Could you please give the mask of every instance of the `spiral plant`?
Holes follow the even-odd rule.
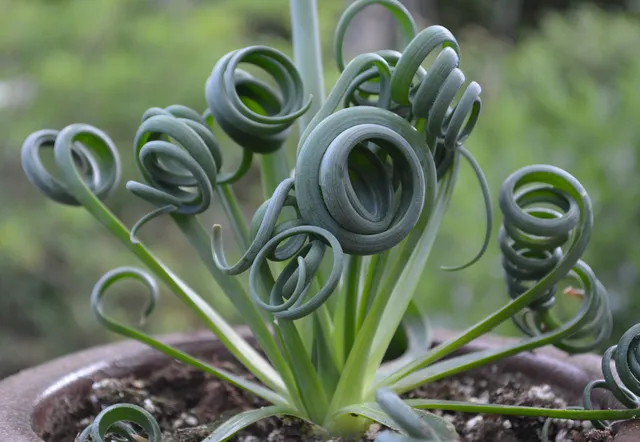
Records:
[[[444,270],[461,270],[479,260],[489,244],[492,224],[490,193],[480,166],[464,145],[479,119],[481,86],[467,79],[460,67],[460,49],[455,36],[441,25],[417,31],[413,18],[398,0],[357,0],[347,8],[336,27],[334,52],[341,75],[326,97],[323,91],[314,0],[291,0],[295,63],[276,49],[256,45],[228,53],[216,63],[204,85],[205,112],[180,105],[149,108],[133,138],[133,158],[141,179],[127,182],[125,187],[151,209],[129,230],[103,203],[120,183],[121,165],[117,148],[106,133],[88,124],[72,124],[60,130],[40,130],[28,136],[22,148],[22,163],[27,177],[44,195],[61,204],[84,207],[140,260],[146,268],[120,267],[101,277],[91,293],[91,311],[107,329],[138,341],[257,396],[272,405],[240,413],[215,428],[206,442],[225,441],[243,428],[268,417],[286,415],[307,421],[328,435],[359,435],[374,421],[386,426],[378,441],[457,441],[456,430],[429,409],[595,421],[600,425],[634,416],[640,404],[637,326],[603,357],[604,380],[588,385],[583,406],[564,410],[418,399],[404,400],[399,396],[422,385],[524,351],[552,344],[569,353],[590,351],[609,337],[612,321],[605,289],[582,259],[592,229],[593,209],[586,191],[570,173],[549,165],[527,166],[515,172],[503,183],[498,200],[503,219],[498,237],[510,300],[501,308],[456,337],[432,347],[427,322],[412,298],[452,195],[462,159],[470,165],[478,179],[486,207],[486,234],[480,251],[467,262]],[[151,315],[158,297],[158,280],[167,286],[210,329],[252,377],[246,377],[197,359],[107,315],[102,301],[113,284],[133,278],[146,288],[149,300],[142,318]],[[140,241],[138,233],[153,218],[168,216],[175,222],[223,292],[251,329],[258,349],[244,338]],[[383,5],[399,22],[403,48],[360,54],[347,63],[342,56],[343,39],[354,16],[371,4]],[[77,440],[101,442],[112,436],[127,441],[142,433],[151,442],[161,441],[161,431],[150,413],[133,405],[121,404],[106,408]],[[232,189],[251,169],[255,158],[260,162],[265,199],[247,224]],[[517,343],[468,355],[444,358],[510,319],[527,337]],[[217,224],[208,232],[198,218],[219,200],[241,254],[232,261],[224,246],[225,228]],[[589,392],[595,388],[607,388],[629,409],[593,411]],[[216,132],[222,132],[243,150],[239,165],[230,170]],[[554,308],[557,297],[572,294],[579,306],[571,317]],[[294,166],[290,168],[285,150],[296,124],[299,130]],[[45,170],[40,153],[52,147],[57,169],[55,175]],[[265,79],[241,69],[247,64],[264,71]],[[620,380],[613,377],[609,361],[615,361]],[[238,276],[248,275],[248,290]]]

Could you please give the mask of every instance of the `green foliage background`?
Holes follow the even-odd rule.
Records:
[[[118,144],[125,164],[124,180],[138,178],[131,166],[131,141],[145,108],[179,103],[204,110],[203,83],[217,59],[232,49],[257,43],[275,46],[291,56],[288,1],[217,0],[213,1],[182,1],[70,0],[42,1],[0,0],[0,195],[0,376],[59,355],[118,337],[104,333],[89,312],[88,295],[95,281],[114,266],[138,263],[82,209],[60,206],[46,200],[26,181],[20,166],[20,144],[29,133],[40,128],[60,128],[73,122],[83,122],[103,128]],[[640,58],[636,56],[640,37],[638,18],[625,11],[605,11],[580,4],[568,10],[544,14],[541,21],[519,28],[517,40],[507,39],[484,28],[486,15],[459,20],[445,9],[440,24],[453,28],[462,44],[462,70],[483,86],[484,107],[480,122],[467,146],[482,164],[496,197],[500,183],[513,170],[529,163],[550,163],[567,169],[581,180],[591,195],[596,210],[595,229],[586,258],[610,292],[616,316],[616,335],[639,319],[640,302],[635,295],[640,263],[638,226],[640,187],[638,168],[640,100]],[[450,327],[465,327],[507,301],[495,239],[486,257],[472,268],[456,273],[441,272],[439,265],[457,264],[472,256],[480,243],[484,220],[478,188],[470,171],[465,168],[420,289],[419,300],[430,310],[434,325]],[[140,234],[174,269],[235,322],[241,321],[222,298],[193,253],[170,223],[157,219]],[[154,333],[198,328],[193,317],[167,292],[148,326]],[[319,0],[327,87],[337,78],[331,50],[333,28],[345,1]],[[129,226],[148,209],[122,189],[107,203]],[[257,167],[235,189],[249,216],[261,199]],[[135,286],[124,288],[114,308],[120,315],[131,315],[142,299]],[[227,156],[237,160],[239,149],[226,140]],[[210,218],[225,224],[214,208]],[[497,332],[514,333],[507,325]]]

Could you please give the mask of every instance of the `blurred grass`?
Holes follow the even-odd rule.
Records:
[[[103,332],[89,312],[88,293],[103,272],[119,265],[138,265],[134,258],[81,209],[60,206],[44,199],[23,176],[19,155],[21,143],[30,132],[42,128],[61,128],[75,121],[99,126],[115,140],[123,157],[125,180],[138,178],[131,164],[131,141],[145,109],[178,103],[204,110],[203,83],[217,59],[230,50],[255,43],[274,46],[291,56],[288,0],[258,2],[250,0],[178,1],[73,0],[41,1],[0,0],[0,80],[12,94],[0,95],[0,291],[0,376],[73,350],[117,337]],[[565,168],[583,182],[592,197],[596,211],[595,228],[586,258],[612,294],[618,333],[636,321],[639,301],[632,295],[638,281],[638,194],[637,155],[640,139],[637,122],[640,115],[640,61],[633,50],[640,40],[638,20],[630,15],[584,7],[563,15],[553,14],[515,44],[497,39],[480,27],[467,26],[457,33],[462,46],[462,67],[467,76],[483,85],[483,115],[467,145],[483,166],[495,196],[502,180],[517,168],[530,163],[549,163]],[[479,191],[470,170],[465,167],[421,285],[419,299],[429,310],[436,326],[465,327],[507,301],[495,239],[487,255],[478,265],[459,273],[440,272],[439,265],[459,264],[472,256],[479,246],[485,223]],[[195,288],[234,321],[239,321],[177,230],[165,219],[158,219],[141,231],[141,238]],[[165,293],[148,327],[153,333],[197,328],[194,318],[169,293]],[[331,53],[332,33],[343,1],[321,0],[320,21],[328,87],[337,77]],[[121,188],[107,204],[128,225],[132,225],[148,208]],[[235,189],[249,217],[261,199],[257,167]],[[122,316],[143,297],[134,286],[121,288],[119,302],[113,306]],[[240,149],[222,137],[226,158],[237,161]],[[207,220],[220,222],[219,210],[207,214]],[[510,325],[497,331],[511,334]]]

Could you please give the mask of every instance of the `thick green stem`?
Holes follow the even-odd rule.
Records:
[[[240,207],[233,191],[231,185],[219,185],[216,189],[225,213],[226,213],[232,227],[238,246],[243,253],[249,246],[249,232]]]
[[[315,115],[323,104],[325,96],[324,89],[320,39],[317,12],[316,0],[290,0],[290,5],[292,28],[292,35],[294,55],[294,60],[303,80],[305,92],[312,95],[313,99],[310,109],[299,120],[301,134],[308,123]]]
[[[356,336],[362,326],[370,305],[372,299],[375,299],[384,271],[386,265],[390,254],[389,251],[384,251],[386,252],[371,257],[366,272],[364,282],[361,289],[358,304],[358,308],[355,327],[356,327]]]
[[[344,359],[347,359],[355,340],[356,332],[355,328],[356,326],[357,308],[359,285],[361,262],[361,256],[350,256],[346,270],[346,292],[344,300],[345,304],[344,325],[343,335],[344,343]]]

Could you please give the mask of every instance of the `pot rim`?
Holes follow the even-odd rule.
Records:
[[[143,366],[166,361],[167,356],[136,341],[122,340],[73,353],[20,372],[0,381],[0,440],[16,442],[43,442],[33,429],[34,422],[45,418],[49,404],[62,394],[70,394],[73,390],[90,388],[95,379],[110,376],[121,376]],[[531,352],[521,353],[497,362],[508,365],[510,371],[520,371],[537,382],[543,382],[572,391],[580,391],[589,381],[601,378],[601,357],[591,354],[570,356],[554,348],[542,348]],[[219,344],[218,339],[209,331],[190,333],[179,333],[158,336],[162,342],[175,346],[187,352],[203,351]],[[516,342],[517,339],[488,335],[464,346],[464,352],[471,352]],[[434,330],[434,340],[439,343],[460,333],[447,330]],[[252,336],[246,327],[240,327],[241,334],[246,337]],[[634,440],[640,440],[640,429],[636,428]],[[625,442],[617,437],[614,442]]]

